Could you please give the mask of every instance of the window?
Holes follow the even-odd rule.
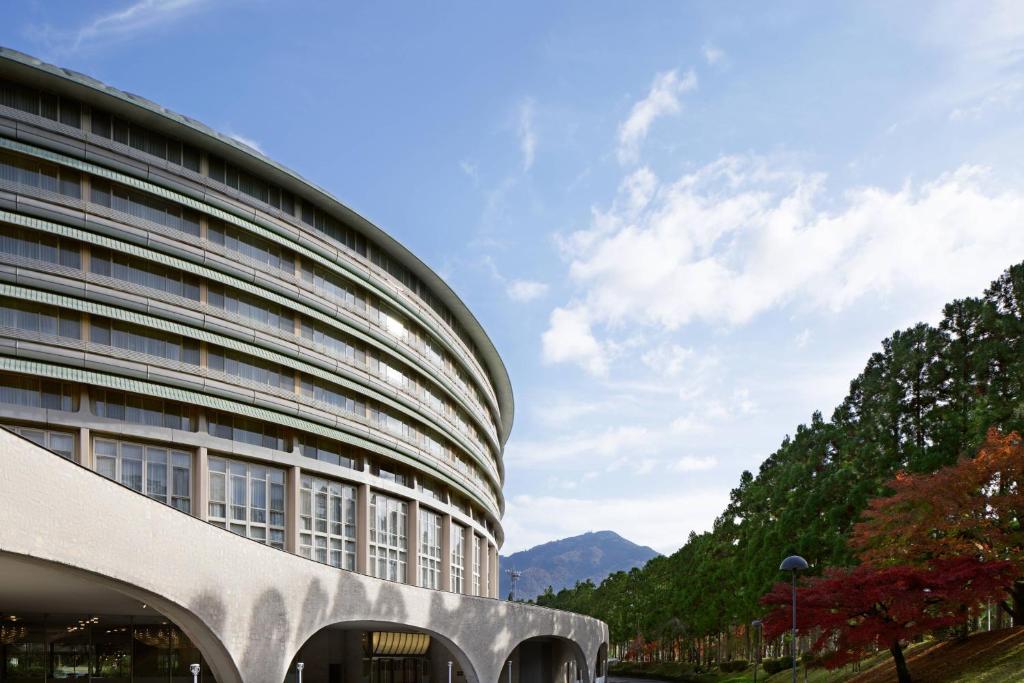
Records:
[[[0,403],[5,404],[70,412],[78,410],[79,391],[77,386],[69,383],[24,376],[10,375],[0,375]]]
[[[295,371],[289,368],[267,361],[217,347],[209,346],[207,355],[209,368],[245,380],[274,387],[291,392],[294,391]]]
[[[421,507],[419,513],[419,547],[418,556],[421,586],[434,589],[440,589],[440,579],[442,554],[442,520],[441,515]]]
[[[450,530],[451,536],[451,559],[450,582],[450,590],[455,593],[462,593],[464,590],[464,554],[465,550],[464,537],[465,527],[452,523]]]
[[[214,457],[208,459],[209,481],[209,500],[208,519],[212,524],[279,549],[284,549],[285,527],[285,475],[283,470],[232,460]]]
[[[369,531],[370,574],[375,577],[393,581],[406,582],[407,561],[407,524],[408,504],[403,501],[376,493],[371,493]]]
[[[73,240],[58,237],[42,232],[5,225],[0,225],[0,253],[78,269],[81,269],[81,257],[79,243]]]
[[[162,447],[98,438],[94,440],[95,467],[98,473],[158,501],[190,514],[192,457],[189,452]]]
[[[344,450],[340,443],[313,435],[303,434],[300,437],[300,449],[304,457],[329,463],[351,469],[359,469],[358,460],[351,454]]]
[[[308,399],[329,404],[361,418],[365,418],[366,412],[364,402],[355,398],[350,397],[329,385],[306,376],[302,376],[301,385],[302,396]]]
[[[293,196],[288,192],[274,185],[267,183],[219,157],[212,155],[208,155],[208,176],[215,181],[237,190],[246,195],[276,209],[293,216],[295,212],[295,204]]]
[[[188,145],[120,119],[100,110],[93,108],[91,113],[92,133],[99,136],[131,147],[139,151],[165,160],[174,164],[182,166],[196,172],[200,170],[198,150]]]
[[[0,153],[0,181],[19,186],[34,188],[63,195],[76,199],[81,199],[81,177],[78,172],[29,157],[25,157],[4,151]]]
[[[192,431],[195,424],[193,407],[172,401],[150,396],[142,396],[119,391],[95,387],[90,390],[93,414],[97,416],[134,424],[161,427],[186,431]]]
[[[8,425],[7,428],[41,447],[46,448],[69,460],[75,460],[75,435],[70,433],[20,426],[12,426]]]
[[[81,128],[81,109],[79,104],[75,101],[40,91],[7,81],[0,81],[0,105],[10,107],[21,111],[50,119],[75,128]]]
[[[132,190],[119,184],[95,177],[91,178],[91,202],[137,218],[168,227],[197,238],[200,234],[199,213],[149,194]]]
[[[282,451],[286,450],[283,432],[277,425],[235,415],[213,411],[208,411],[208,431],[210,435],[217,437]]]
[[[289,274],[294,274],[294,257],[291,252],[282,249],[277,245],[252,234],[245,230],[216,219],[210,219],[207,231],[207,239],[211,242],[217,244],[252,260]]]
[[[356,489],[352,486],[304,475],[301,480],[300,507],[299,552],[305,557],[340,568],[354,570],[356,559]]]
[[[161,332],[137,325],[93,316],[91,320],[90,341],[94,343],[180,362],[195,365],[199,365],[199,341],[179,335]]]
[[[350,342],[342,333],[327,329],[307,319],[303,319],[301,325],[303,339],[333,355],[343,362],[360,366],[365,366],[367,357],[363,348]]]
[[[325,294],[347,308],[362,311],[366,310],[366,295],[352,284],[333,273],[303,259],[301,271],[303,281]]]
[[[474,534],[472,537],[472,588],[471,595],[482,596],[481,589],[482,545],[481,538]]]
[[[290,334],[294,334],[294,317],[291,311],[275,304],[221,285],[210,284],[208,291],[208,303],[212,306],[230,313],[244,317],[266,326],[277,329]]]
[[[81,314],[75,311],[71,311],[39,303],[3,298],[0,302],[0,326],[47,335],[59,336],[74,339],[81,339]]]
[[[156,263],[122,253],[114,252],[104,248],[93,247],[91,251],[90,264],[91,272],[98,275],[110,277],[132,284],[161,291],[195,301],[199,301],[199,279]]]

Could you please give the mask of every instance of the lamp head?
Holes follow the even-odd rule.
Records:
[[[296,665],[296,669],[301,672],[304,668],[304,663],[299,661]]]
[[[193,676],[197,676],[200,672],[201,667],[199,663],[194,663],[190,665],[190,671]]]
[[[761,628],[763,624],[762,620],[758,619],[756,619],[751,622],[751,626],[755,628]]]
[[[797,555],[786,557],[779,567],[780,571],[800,571],[808,569],[809,565],[805,559]]]

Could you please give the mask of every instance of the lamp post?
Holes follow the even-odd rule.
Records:
[[[296,664],[296,668],[298,676],[298,683],[302,683],[302,672],[304,668],[304,662],[299,662]]]
[[[508,683],[512,683],[512,661],[513,660],[509,659],[508,664]]]
[[[754,657],[754,662],[753,683],[757,683],[757,672],[760,656],[761,629],[763,624],[761,620],[752,620],[751,625],[755,630],[756,635]]]
[[[797,555],[793,555],[784,559],[780,566],[780,571],[789,571],[792,575],[792,679],[793,683],[797,683],[797,602],[796,585],[797,575],[799,571],[808,569],[808,564],[805,559]]]
[[[447,663],[448,673],[448,683],[452,683],[453,662],[449,660]]]
[[[196,663],[190,664],[190,671],[193,677],[193,683],[198,683],[198,677],[201,669],[200,664]]]

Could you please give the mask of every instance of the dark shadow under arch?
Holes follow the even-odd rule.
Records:
[[[593,683],[592,672],[582,647],[576,641],[564,636],[550,635],[537,635],[520,641],[505,657],[505,663],[499,683]],[[508,675],[510,661],[512,676]]]

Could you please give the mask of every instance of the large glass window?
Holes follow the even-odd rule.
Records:
[[[295,371],[281,365],[228,350],[219,347],[209,346],[207,355],[209,368],[245,380],[289,391],[294,391]]]
[[[95,468],[98,473],[163,503],[185,512],[191,512],[191,487],[192,455],[186,451],[157,446],[107,439],[95,438],[94,443]]]
[[[208,411],[207,415],[208,431],[212,436],[282,451],[286,450],[283,430],[276,425],[240,416],[214,411]]]
[[[403,501],[376,493],[371,493],[369,529],[370,574],[374,577],[406,583],[407,559],[407,526],[408,504]]]
[[[367,354],[363,348],[348,341],[346,336],[339,332],[327,328],[307,319],[303,318],[301,323],[303,339],[335,356],[343,362],[360,366],[366,366]]]
[[[295,209],[294,197],[288,192],[275,185],[269,184],[221,158],[214,155],[208,155],[208,174],[211,179],[237,190],[267,205],[280,210],[289,215],[294,215]]]
[[[0,302],[0,326],[47,335],[59,336],[74,339],[81,339],[81,313],[38,303],[21,301],[14,299],[2,298]]]
[[[442,554],[442,516],[424,508],[420,508],[418,521],[419,525],[419,535],[418,560],[421,586],[436,589],[441,588],[440,581]]]
[[[292,253],[269,241],[261,238],[243,229],[215,219],[210,219],[207,231],[207,239],[211,242],[222,246],[245,257],[283,272],[290,274],[294,274],[294,258]]]
[[[301,271],[303,280],[315,289],[319,290],[345,307],[362,311],[366,311],[366,303],[365,294],[352,284],[339,276],[312,263],[303,259]]]
[[[0,105],[10,107],[21,111],[50,119],[75,128],[81,128],[81,107],[77,101],[30,88],[8,81],[0,81]]]
[[[212,524],[280,549],[284,549],[285,529],[285,475],[284,470],[211,456],[208,460],[209,480],[209,499],[208,520]]]
[[[354,486],[303,475],[301,482],[300,508],[299,551],[302,556],[337,567],[354,571],[356,558],[356,490]]]
[[[75,435],[71,433],[50,430],[24,426],[6,425],[6,428],[20,435],[30,441],[42,447],[52,451],[71,461],[75,459]]]
[[[131,147],[142,152],[184,167],[196,172],[200,171],[199,152],[193,147],[136,125],[97,109],[93,108],[91,112],[91,128],[93,134]]]
[[[92,247],[90,259],[90,271],[98,275],[110,277],[136,285],[151,288],[195,301],[199,301],[199,279],[179,271],[144,259],[98,247]]]
[[[91,319],[90,342],[106,345],[121,349],[195,365],[199,365],[199,342],[176,334],[166,333],[129,323],[93,316]]]
[[[193,407],[176,402],[155,397],[132,394],[120,391],[93,387],[90,391],[93,414],[114,420],[149,426],[163,427],[188,431],[192,431],[195,424],[194,411]]]
[[[79,394],[77,386],[70,383],[42,379],[34,377],[2,374],[0,378],[0,403],[52,410],[67,411],[77,411]]]
[[[81,256],[79,242],[65,238],[61,238],[42,232],[6,225],[0,225],[0,253],[78,269],[81,269]]]
[[[78,172],[29,157],[18,155],[5,151],[0,151],[0,181],[10,184],[34,188],[56,193],[77,199],[81,199],[81,177]]]
[[[218,284],[210,284],[208,290],[208,301],[209,305],[227,312],[247,318],[265,326],[277,329],[290,334],[294,334],[294,317],[291,311],[278,305]]]
[[[147,193],[136,191],[116,183],[112,183],[94,176],[91,180],[91,201],[95,204],[154,223],[168,227],[197,238],[200,234],[199,213]]]
[[[358,460],[338,442],[313,435],[303,434],[300,437],[300,449],[304,457],[329,463],[351,469],[358,469]]]
[[[464,589],[465,560],[464,527],[453,522],[450,528],[451,538],[450,544],[451,550],[450,591],[457,593],[462,593]]]
[[[354,414],[359,417],[365,417],[366,413],[364,402],[348,395],[326,383],[304,375],[301,381],[301,389],[303,397],[312,400],[329,404],[343,411]]]

